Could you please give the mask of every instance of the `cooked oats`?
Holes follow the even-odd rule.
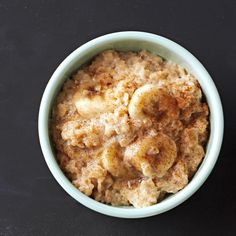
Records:
[[[209,111],[199,84],[195,78],[187,70],[182,67],[146,51],[134,52],[121,52],[109,50],[101,53],[88,65],[83,66],[77,73],[67,80],[57,98],[53,109],[50,129],[53,142],[55,146],[58,161],[62,170],[77,188],[85,194],[101,202],[117,206],[124,205],[132,205],[138,208],[152,205],[160,201],[168,193],[175,193],[186,186],[195,173],[205,154],[205,147],[208,139],[209,127]]]

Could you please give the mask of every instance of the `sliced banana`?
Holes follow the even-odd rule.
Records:
[[[142,120],[148,117],[154,117],[160,120],[165,120],[164,117],[170,118],[173,119],[177,118],[179,114],[179,110],[175,98],[170,95],[166,92],[165,92],[156,86],[158,85],[150,84],[146,84],[135,91],[131,99],[128,109],[129,114],[132,119]]]
[[[105,148],[102,154],[102,162],[105,169],[110,172],[111,175],[116,177],[120,177],[124,175],[127,171],[124,165],[121,154],[119,148],[119,144],[115,142],[112,142]]]
[[[82,116],[87,118],[91,118],[103,113],[111,111],[114,109],[114,104],[104,97],[99,95],[87,96],[83,96],[80,91],[76,93],[73,98],[73,101],[77,109],[78,113]]]
[[[166,135],[162,133],[159,133],[154,136],[148,136],[142,139],[135,142],[128,147],[125,152],[125,159],[133,165],[137,170],[142,172],[144,176],[151,177],[157,177],[159,178],[164,176],[169,169],[173,164],[176,158],[177,154],[177,150],[175,142],[170,138]]]
[[[120,145],[117,141],[114,141],[110,143],[104,148],[101,158],[103,167],[113,176],[116,177],[135,178],[136,178],[138,173],[135,170],[135,169],[130,170],[130,166],[127,166],[123,159],[123,153],[122,149]]]

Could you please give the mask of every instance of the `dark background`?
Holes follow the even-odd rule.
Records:
[[[130,1],[126,0],[106,1],[45,1],[0,1],[0,154],[0,235],[103,235],[236,235],[236,143],[236,65],[236,1],[176,1],[146,1],[142,0]],[[225,134],[222,150],[214,170],[206,182],[197,193],[183,204],[172,210],[163,214],[149,218],[132,220],[113,218],[96,213],[84,207],[71,198],[56,182],[47,167],[40,149],[37,130],[37,119],[40,100],[48,80],[60,62],[77,47],[91,39],[107,33],[126,30],[137,30],[151,32],[162,35],[173,40],[187,48],[203,63],[210,73],[221,95],[225,117]]]

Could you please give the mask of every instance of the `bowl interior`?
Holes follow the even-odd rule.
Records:
[[[80,198],[81,203],[99,212],[115,216],[131,218],[148,216],[163,212],[174,207],[184,201],[196,191],[206,179],[213,167],[217,158],[221,143],[223,129],[221,126],[218,134],[215,132],[217,123],[223,125],[223,117],[220,115],[217,119],[217,113],[222,112],[219,97],[216,89],[209,75],[199,61],[186,50],[172,41],[163,38],[159,36],[148,34],[144,37],[137,37],[137,34],[132,34],[128,37],[120,36],[118,32],[115,38],[112,34],[108,37],[104,38],[104,36],[89,42],[77,49],[65,59],[54,73],[46,89],[42,100],[41,107],[43,111],[41,122],[39,115],[39,128],[44,129],[45,140],[41,141],[41,145],[45,158],[50,169],[56,179],[67,192],[76,199]],[[184,67],[197,78],[206,97],[210,110],[210,127],[211,131],[207,149],[206,155],[196,174],[187,186],[182,190],[175,194],[168,197],[161,202],[153,206],[142,209],[136,209],[129,207],[129,212],[132,208],[133,213],[125,213],[122,211],[128,207],[112,207],[98,202],[86,196],[74,187],[64,175],[57,164],[53,152],[53,148],[49,138],[48,127],[51,114],[51,109],[55,99],[63,84],[80,66],[88,62],[99,53],[107,49],[111,49],[123,51],[132,51],[147,50],[162,57],[167,60],[170,60]],[[199,176],[197,187],[192,183]],[[209,150],[215,147],[215,152],[208,155]],[[214,135],[219,135],[217,142],[213,140]],[[219,104],[219,108],[217,111],[215,102]],[[176,202],[169,203],[174,197]],[[118,209],[115,214],[112,209]],[[153,211],[144,211],[149,208]],[[204,171],[204,176],[200,176]],[[155,208],[159,206],[159,211]],[[40,126],[45,121],[44,125]],[[200,170],[204,167],[206,169]]]

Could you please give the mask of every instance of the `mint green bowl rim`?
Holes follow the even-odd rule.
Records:
[[[222,142],[224,126],[223,113],[221,102],[218,92],[209,74],[201,63],[189,52],[181,46],[174,42],[164,37],[149,33],[132,31],[125,31],[108,34],[94,39],[84,44],[70,54],[57,68],[50,79],[43,94],[39,110],[38,123],[38,131],[41,148],[46,162],[51,172],[57,181],[68,194],[83,205],[93,210],[106,215],[123,218],[139,218],[153,216],[167,211],[175,207],[183,202],[187,199],[199,189],[205,181],[211,172],[217,160],[220,150]],[[68,69],[80,56],[85,55],[87,51],[102,44],[110,44],[124,40],[137,40],[137,39],[152,43],[157,43],[184,59],[193,69],[197,73],[197,77],[206,97],[210,110],[210,136],[205,157],[202,163],[193,178],[185,188],[167,198],[161,202],[152,206],[138,209],[131,207],[117,207],[104,204],[94,200],[80,192],[66,177],[58,165],[51,144],[48,129],[48,125],[51,108],[55,95],[58,91],[62,83],[67,78],[62,78],[61,75],[66,73]]]

